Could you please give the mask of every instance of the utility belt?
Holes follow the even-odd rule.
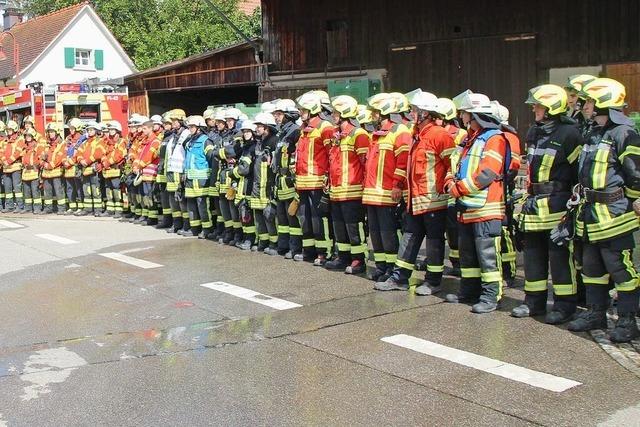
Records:
[[[624,191],[621,187],[613,191],[601,191],[584,188],[583,191],[584,199],[589,203],[599,203],[608,204],[613,203],[624,198]]]
[[[561,192],[570,193],[571,191],[571,185],[565,182],[559,181],[546,181],[548,182],[533,183],[530,185],[528,191],[530,195],[549,195],[553,193],[563,193]]]

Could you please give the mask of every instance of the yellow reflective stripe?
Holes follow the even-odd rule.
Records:
[[[629,281],[621,283],[616,283],[615,286],[616,290],[626,292],[635,291],[639,286],[637,277]]]
[[[315,239],[311,238],[312,239],[303,239],[303,241],[302,243],[304,247],[311,247],[315,245]]]
[[[401,176],[406,178],[406,171],[402,169],[397,168],[394,170],[394,174],[397,175]]]
[[[444,271],[444,265],[431,265],[427,264],[426,268],[428,272],[437,273],[445,272]]]
[[[598,149],[596,155],[594,163],[594,169],[592,177],[593,183],[592,189],[601,189],[605,188],[606,184],[606,178],[608,166],[608,162],[609,150]]]
[[[455,249],[450,249],[449,252],[449,258],[459,258],[459,250]]]
[[[502,162],[504,157],[497,152],[493,150],[486,150],[483,154],[494,159],[498,161],[498,162]]]
[[[627,155],[635,155],[640,156],[640,147],[630,145],[628,146],[627,146],[623,153],[619,156],[619,160],[621,164]]]
[[[606,274],[602,276],[598,277],[591,277],[587,276],[584,274],[582,274],[583,282],[586,284],[609,285],[610,275]]]
[[[625,195],[626,197],[635,199],[640,198],[640,191],[638,190],[636,190],[626,187],[624,191],[625,191]]]
[[[555,157],[555,151],[551,150],[554,154],[544,154],[538,172],[538,182],[544,182],[549,181],[550,174],[551,170]]]
[[[580,153],[582,150],[582,146],[580,145],[574,149],[574,151],[567,156],[567,160],[569,164],[573,164],[578,158]]]
[[[386,254],[384,253],[374,253],[374,261],[377,262],[385,262],[386,260]]]
[[[547,290],[548,282],[546,279],[544,280],[539,280],[535,281],[525,280],[524,289],[525,291],[534,292],[538,292]]]
[[[349,252],[351,249],[351,245],[348,243],[339,243],[338,241],[337,245],[338,251],[343,252]]]
[[[482,282],[488,283],[493,282],[501,282],[502,280],[502,273],[499,271],[494,271],[492,272],[482,272],[481,274],[481,278]]]
[[[392,264],[396,263],[397,259],[397,254],[385,254],[386,258],[386,262],[390,264]]]
[[[402,153],[405,152],[409,151],[409,146],[404,144],[396,148],[394,152],[395,156],[397,156]]]
[[[461,276],[464,278],[480,278],[481,276],[481,269],[479,268],[461,268]]]
[[[400,259],[397,259],[395,263],[395,265],[401,268],[406,269],[412,271],[414,270],[414,264],[410,263],[407,262]]]
[[[560,296],[574,295],[576,293],[577,289],[576,285],[574,284],[553,284],[554,294]]]

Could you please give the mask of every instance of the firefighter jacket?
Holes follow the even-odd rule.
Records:
[[[241,146],[238,160],[231,172],[232,180],[237,183],[236,204],[240,201],[250,196],[252,191],[254,174],[253,173],[253,166],[256,156],[255,150],[257,143],[256,139],[252,138],[251,140],[243,140]]]
[[[253,176],[250,203],[250,208],[262,210],[269,204],[273,197],[273,191],[275,179],[275,175],[271,164],[278,141],[278,137],[274,134],[270,134],[265,138],[258,140],[255,146],[255,153],[253,165]]]
[[[363,198],[363,204],[378,206],[394,206],[399,204],[391,199],[391,193],[393,188],[406,189],[406,172],[409,148],[411,144],[412,138],[409,128],[403,124],[397,124],[390,121],[385,121],[381,129],[373,133],[365,167]]]
[[[419,215],[424,213],[447,209],[449,196],[444,190],[445,179],[450,170],[450,157],[455,149],[453,138],[445,129],[430,122],[421,129],[415,137],[415,140],[410,149],[407,171],[408,195],[406,199],[408,212],[413,215]]]
[[[278,139],[272,163],[272,169],[275,175],[276,187],[274,196],[278,200],[284,201],[293,199],[296,195],[295,188],[295,163],[296,146],[301,134],[299,126],[294,122],[288,121],[281,126],[278,133]]]
[[[64,171],[64,163],[66,156],[66,145],[59,136],[55,141],[50,141],[46,150],[46,159],[43,164],[42,169],[42,178],[62,178]]]
[[[594,202],[589,201],[589,194],[585,195],[577,223],[577,235],[589,242],[598,242],[605,241],[633,233],[639,227],[638,218],[632,208],[632,204],[640,195],[640,137],[633,127],[633,122],[625,117],[624,124],[609,123],[603,127],[595,126],[584,145],[579,159],[579,181],[585,192],[594,190],[611,194],[622,192],[621,196],[613,198],[606,203]]]
[[[35,140],[34,140],[27,144],[22,153],[22,181],[32,181],[39,178],[40,169],[43,163],[43,155],[45,152],[42,146]]]
[[[240,131],[233,130],[225,132],[222,136],[221,145],[217,154],[220,163],[219,184],[219,193],[222,194],[226,192],[230,186],[232,181],[232,171],[236,161],[238,160],[241,151],[242,143],[242,134]]]
[[[323,120],[320,117],[316,116],[310,119],[306,127],[302,129],[301,135],[296,147],[296,163],[295,170],[296,178],[295,182],[296,190],[316,190],[321,189],[326,185],[327,175],[329,171],[329,146],[334,136],[334,127],[329,121]]]
[[[142,182],[154,182],[157,174],[159,160],[158,153],[161,142],[160,136],[152,132],[140,142],[138,157],[134,161],[132,166],[134,171],[142,172]]]
[[[171,137],[167,144],[166,153],[167,159],[165,165],[167,180],[167,191],[171,192],[175,192],[179,189],[181,180],[181,175],[184,171],[185,151],[185,144],[191,137],[189,130],[185,128],[180,128],[172,133]]]
[[[97,136],[93,136],[88,138],[76,151],[75,156],[77,164],[81,165],[82,169],[82,176],[92,176],[102,168],[101,160],[105,153],[105,149],[103,139]]]
[[[521,230],[527,232],[551,230],[558,224],[566,212],[566,205],[572,193],[572,188],[577,182],[578,157],[582,148],[582,138],[578,129],[575,125],[558,120],[554,120],[549,122],[537,124],[530,128],[527,137],[527,166],[528,195],[523,205],[519,220],[519,226]]]
[[[330,196],[331,201],[341,201],[356,200],[361,201],[363,192],[364,170],[364,161],[369,147],[370,139],[369,134],[363,129],[355,126],[349,122],[344,122],[342,132],[337,132],[333,139],[329,151],[329,174]]]
[[[166,171],[167,155],[167,145],[169,141],[173,134],[173,131],[166,131],[160,134],[162,138],[158,154],[159,159],[158,168],[158,173],[156,179],[156,183],[166,183],[167,181]]]
[[[219,196],[219,185],[220,165],[220,161],[217,156],[213,155],[211,158],[211,172],[208,187],[209,191],[209,195],[214,197]],[[207,133],[209,140],[212,142],[213,146],[214,153],[218,152],[222,145],[222,138],[219,131],[215,128],[211,128]]]
[[[75,178],[76,174],[77,167],[75,154],[80,145],[86,140],[86,136],[77,132],[72,135],[68,135],[65,140],[66,151],[65,155],[65,159],[63,160],[64,174],[64,178]]]
[[[505,211],[503,181],[506,172],[505,167],[507,147],[508,143],[502,132],[497,129],[481,129],[477,131],[470,131],[465,139],[456,173],[448,175],[445,187],[453,186],[455,191],[459,196],[455,202],[458,209],[458,221],[462,223],[472,223],[504,219]]]
[[[105,143],[106,152],[102,159],[102,163],[103,169],[102,174],[104,178],[119,178],[121,175],[121,168],[127,153],[125,140],[121,136],[117,135],[113,138],[109,136],[104,139]]]
[[[185,192],[185,196],[189,198],[208,196],[208,185],[211,171],[210,166],[214,154],[213,149],[213,144],[206,134],[202,133],[197,133],[187,140],[185,147],[184,172],[186,176]]]
[[[26,145],[23,137],[15,133],[7,139],[2,155],[3,169],[3,173],[13,173],[22,169],[21,157]]]
[[[128,138],[126,166],[125,169],[132,169],[134,161],[137,159],[140,153],[140,148],[142,140],[144,140],[145,136],[141,133],[131,133]]]
[[[444,128],[451,136],[454,141],[454,150],[450,157],[450,171],[456,172],[459,161],[464,146],[463,142],[467,135],[467,131],[463,129],[459,128],[453,124],[447,124]],[[456,202],[455,199],[450,197],[448,201],[448,206],[454,206]]]

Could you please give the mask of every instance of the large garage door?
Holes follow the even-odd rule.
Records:
[[[492,37],[418,43],[400,46],[391,46],[389,50],[389,81],[391,90],[408,91],[420,87],[424,90],[431,91],[440,96],[452,97],[468,88],[476,92],[486,93],[491,99],[497,99],[511,110],[511,123],[518,128],[521,134],[525,133],[532,119],[530,108],[523,104],[526,98],[528,89],[538,83],[536,60],[536,42],[534,34]]]

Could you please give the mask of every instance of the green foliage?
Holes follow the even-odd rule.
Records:
[[[237,42],[241,39],[227,23],[201,0],[93,0],[96,11],[133,60],[137,68],[141,70]],[[212,0],[248,37],[260,36],[261,26],[261,17],[258,9],[250,17],[237,10],[238,0]],[[81,0],[26,0],[26,10],[33,15],[40,15],[81,2]]]

